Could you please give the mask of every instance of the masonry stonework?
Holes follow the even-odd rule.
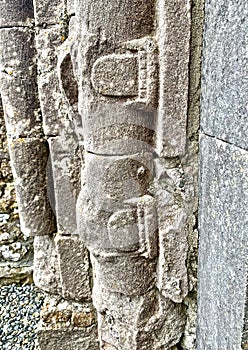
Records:
[[[247,209],[248,189],[248,145],[247,100],[248,90],[246,78],[247,28],[247,5],[242,1],[207,1],[205,3],[205,20],[203,54],[201,114],[200,157],[200,197],[199,230],[200,241],[199,248],[198,323],[198,348],[207,350],[228,349],[248,349],[247,334],[247,300],[247,258],[248,254],[247,235],[248,231],[247,222],[248,213]]]
[[[4,0],[1,5],[0,32],[0,91],[5,124],[0,121],[8,140],[8,153],[6,139],[1,139],[3,150],[0,155],[2,177],[0,181],[3,197],[9,195],[11,203],[0,210],[1,228],[17,219],[12,177],[4,170],[10,156],[20,217],[20,229],[12,226],[0,235],[2,258],[14,247],[18,239],[27,250],[16,260],[32,258],[31,244],[33,243],[33,281],[46,295],[40,319],[36,349],[41,350],[182,350],[236,350],[247,345],[247,323],[245,309],[247,275],[247,234],[242,223],[240,237],[232,223],[245,222],[243,193],[246,187],[247,159],[243,114],[239,125],[228,106],[228,97],[217,78],[214,85],[212,72],[220,73],[219,48],[215,43],[218,36],[228,46],[230,38],[213,29],[222,11],[211,10],[211,1],[195,0],[176,1],[152,0],[89,0],[15,0],[11,2]],[[202,39],[204,5],[206,5],[202,82],[200,161],[200,223],[199,288],[197,284],[198,226],[198,162]],[[235,111],[242,112],[243,99],[236,101],[232,94]],[[233,1],[220,8],[230,17]],[[226,227],[224,238],[215,234],[222,224]],[[214,103],[216,94],[225,105],[224,109]],[[233,294],[238,296],[232,309],[228,308]],[[224,314],[228,314],[235,323],[225,324]],[[223,214],[221,221],[216,220],[216,211]],[[227,115],[230,120],[230,127],[223,121]],[[226,56],[224,67],[230,63]],[[239,97],[244,93],[236,88]],[[222,303],[222,314],[217,308]],[[223,246],[221,259],[219,245]],[[234,70],[242,66],[237,62]],[[221,331],[225,336],[219,340]],[[239,130],[233,133],[233,126]]]

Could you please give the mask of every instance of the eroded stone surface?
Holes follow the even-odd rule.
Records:
[[[159,59],[160,67],[159,75],[160,81],[160,96],[158,112],[157,141],[156,147],[159,154],[165,157],[173,157],[185,154],[186,138],[187,112],[188,102],[188,72],[190,45],[191,20],[190,11],[190,4],[189,0],[172,4],[163,0],[157,1],[159,26],[157,34],[160,51]]]
[[[202,164],[201,175],[205,180],[201,183],[200,212],[200,230],[198,302],[198,349],[215,350],[220,348],[227,349],[239,349],[241,345],[246,294],[247,272],[247,221],[248,213],[247,209],[248,187],[248,152],[237,147],[208,136],[201,135],[201,156]]]
[[[98,350],[99,346],[97,342],[93,340],[92,335],[93,331],[81,329],[75,329],[71,330],[66,328],[65,330],[46,330],[42,329],[37,335],[38,339],[39,350],[45,350],[49,349],[60,350],[66,350],[70,349],[75,350],[83,350],[81,349],[90,350]]]
[[[65,236],[39,236],[47,230],[36,231],[35,244],[35,278],[39,286],[48,292],[60,295],[67,299],[84,300],[90,296],[88,251],[71,234],[77,232],[90,251],[93,267],[94,301],[98,316],[98,331],[101,349],[130,350],[171,349],[180,341],[185,323],[185,309],[182,303],[188,292],[186,263],[188,231],[192,229],[192,206],[187,204],[192,200],[194,189],[191,163],[179,158],[185,153],[190,23],[189,2],[173,4],[157,1],[157,10],[154,1],[135,0],[131,2],[127,0],[93,2],[79,1],[35,1],[36,39],[38,55],[38,74],[39,98],[43,119],[43,130],[49,141],[58,228]],[[100,348],[96,341],[96,327],[90,312],[84,309],[74,315],[70,303],[55,302],[55,309],[43,314],[43,325],[39,334],[39,349]],[[163,184],[159,174],[154,173],[154,159],[160,157],[174,158],[165,161],[161,168],[171,163],[164,173],[167,180]],[[41,172],[41,177],[35,180],[41,188],[40,178],[45,185],[44,171],[47,155],[39,154],[34,163]],[[84,152],[85,164],[78,159],[71,167],[78,169],[81,165],[82,180],[69,169],[75,151]],[[81,189],[77,205],[78,220],[76,227],[74,207],[80,185]],[[70,20],[68,13],[73,14],[73,4],[77,12]],[[78,133],[78,143],[70,138]],[[22,194],[25,203],[27,191]],[[45,202],[42,195],[39,204]],[[30,171],[29,178],[35,179]],[[35,149],[40,145],[34,142]],[[34,191],[31,182],[31,195]]]
[[[68,107],[60,86],[58,70],[59,70],[58,57],[60,47],[64,41],[61,37],[59,24],[49,29],[40,29],[36,35],[37,61],[38,76],[37,80],[39,91],[39,97],[43,120],[42,119],[44,133],[49,136],[54,136],[66,133],[66,128],[68,128],[69,119],[68,116]],[[67,79],[72,79],[71,71],[67,71],[68,76]],[[66,88],[69,90],[67,85]],[[66,47],[64,49],[66,52]]]
[[[7,138],[2,106],[0,100],[0,181],[0,285],[23,281],[27,281],[32,279],[32,257],[33,259],[32,239],[25,236],[20,228],[18,209],[12,172],[11,169],[7,142]]]
[[[78,300],[87,300],[91,299],[90,279],[89,264],[89,254],[86,248],[77,236],[72,237],[68,237],[57,235],[55,241],[58,257],[58,263],[60,274],[61,283],[62,289],[62,295],[65,299]]]
[[[137,96],[138,94],[137,77],[138,79],[138,67],[137,56],[128,54],[130,55],[111,55],[103,57],[97,60],[94,64],[92,74],[92,82],[94,87],[96,91],[104,95],[113,96]]]
[[[188,272],[187,267],[188,241],[188,236],[190,221],[189,208],[185,203],[190,203],[193,207],[194,199],[194,189],[193,185],[192,172],[191,168],[184,168],[180,166],[177,167],[173,164],[166,164],[166,162],[160,159],[156,159],[155,162],[157,192],[156,190],[157,206],[157,210],[159,237],[159,259],[157,284],[163,295],[175,302],[180,302],[188,295]]]
[[[27,26],[31,24],[34,16],[33,9],[33,1],[31,0],[2,0],[1,5],[1,9],[0,26],[1,27]]]
[[[168,299],[159,298],[155,290],[146,291],[142,296],[128,296],[118,293],[111,293],[103,288],[99,294],[99,287],[96,282],[93,292],[94,294],[95,305],[99,313],[98,317],[99,323],[99,334],[102,341],[101,346],[109,346],[115,349],[123,348],[126,349],[140,349],[144,350],[149,349],[161,349],[161,344],[170,349],[173,344],[177,344],[179,340],[179,335],[182,331],[184,326],[184,311],[182,305],[176,305]],[[173,329],[168,333],[168,328],[173,323]]]
[[[26,236],[45,235],[54,232],[55,228],[54,221],[54,215],[50,205],[47,193],[48,189],[47,172],[48,149],[47,144],[44,140],[27,138],[20,138],[16,139],[13,139],[9,146],[11,160],[14,165],[13,172],[19,206],[21,227]]]
[[[112,292],[117,292],[126,295],[138,295],[142,294],[154,284],[155,280],[155,261],[150,261],[142,257],[131,257],[123,255],[124,256],[111,256],[108,258],[97,258],[91,257],[96,283],[102,287]]]
[[[64,350],[71,349],[80,350],[84,349],[91,350],[99,350],[99,345],[97,339],[96,316],[91,304],[87,303],[82,304],[78,303],[65,301],[59,297],[55,297],[47,296],[44,303],[41,313],[41,321],[39,327],[38,334],[37,349],[43,350],[52,349]]]
[[[1,78],[0,83],[1,95],[6,123],[7,132],[9,137],[13,138],[24,137],[38,137],[42,134],[41,125],[41,117],[39,109],[37,85],[36,80],[36,66],[34,60],[35,53],[34,36],[34,31],[27,28],[7,28],[0,30],[0,39],[1,43],[0,62],[1,70],[0,74]]]
[[[76,213],[76,203],[80,189],[80,165],[81,167],[80,150],[76,136],[72,133],[68,133],[48,140],[50,148],[50,155],[53,178],[54,193],[55,199],[55,207],[57,228],[60,233],[72,235],[77,233]]]
[[[248,90],[246,78],[246,57],[247,47],[246,43],[248,10],[245,2],[232,0],[212,1],[207,0],[205,7],[206,14],[203,56],[202,101],[201,125],[205,134],[214,136],[248,150],[247,113],[247,100]]]
[[[79,90],[79,112],[82,118],[85,153],[85,165],[82,171],[82,187],[77,204],[78,233],[90,252],[93,265],[94,287],[93,300],[98,312],[101,349],[126,349],[171,348],[178,342],[185,320],[185,310],[180,304],[188,292],[188,285],[186,261],[187,257],[187,238],[189,217],[192,207],[186,208],[185,202],[192,198],[192,187],[189,168],[178,159],[174,160],[174,169],[168,170],[167,177],[171,177],[170,190],[176,192],[169,203],[159,195],[161,184],[154,182],[154,157],[175,157],[185,155],[188,90],[188,75],[190,28],[190,2],[174,4],[158,2],[157,13],[154,4],[137,0],[133,2],[121,1],[82,6],[76,15],[80,44],[79,49],[74,51],[73,63],[76,68]],[[133,303],[132,313],[134,320],[132,330],[127,331],[128,315],[118,316],[117,301],[113,302],[113,308],[108,303],[108,298],[119,298],[127,308]],[[136,319],[145,294],[148,298],[147,308],[149,316],[142,315],[144,322],[150,320],[157,325],[142,331]],[[138,78],[138,87],[128,86],[129,79],[134,79],[136,71]],[[168,329],[167,318],[176,318],[172,328]],[[150,335],[157,326],[159,330],[156,340]],[[173,262],[173,267],[164,268],[166,259]],[[156,283],[159,287],[153,299],[148,292],[153,293]],[[161,281],[157,281],[162,271],[164,275]],[[122,71],[123,81],[118,77]],[[161,317],[162,309],[166,318]],[[155,144],[158,152],[155,156]],[[171,29],[165,32],[165,27]]]
[[[54,238],[51,236],[47,235],[45,236],[36,236],[34,239],[34,281],[37,287],[49,293],[54,294],[61,294],[61,286],[59,269],[58,262],[58,257],[55,245]]]
[[[34,1],[34,13],[35,21],[36,25],[43,26],[45,26],[51,24],[56,24],[66,19],[67,21],[65,9],[66,9],[66,1],[64,0],[43,0],[42,2],[40,1]]]

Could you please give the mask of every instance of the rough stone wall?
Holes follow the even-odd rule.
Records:
[[[56,228],[54,221],[54,213],[57,209],[54,203],[53,179],[51,175],[51,161],[47,136],[54,137],[54,144],[56,148],[57,124],[48,119],[51,115],[58,123],[62,121],[63,126],[58,129],[65,133],[66,129],[65,124],[69,122],[63,106],[64,100],[61,93],[57,95],[52,89],[58,89],[58,75],[53,79],[53,74],[56,70],[57,58],[54,53],[56,47],[66,39],[63,32],[49,31],[59,38],[59,43],[54,41],[45,28],[49,18],[49,12],[43,13],[42,24],[44,36],[40,33],[38,8],[36,11],[36,24],[34,18],[33,1],[16,1],[12,2],[4,1],[1,5],[0,35],[1,45],[0,59],[1,71],[0,87],[7,135],[21,221],[21,234],[34,242],[34,278],[37,285],[44,291],[48,293],[47,298],[41,318],[41,330],[38,334],[38,346],[42,349],[52,349],[54,341],[59,349],[71,347],[75,343],[75,348],[93,349],[97,348],[96,323],[91,301],[88,253],[76,238],[55,236]],[[51,45],[44,46],[44,57],[40,49],[40,56],[36,54],[41,39]],[[64,190],[66,203],[68,194],[74,194],[78,185],[78,181],[71,192]],[[62,149],[58,147],[58,152],[53,152],[53,166]],[[77,167],[73,167],[71,171],[72,177],[78,179]],[[72,153],[72,164],[76,162],[77,155],[69,148]],[[64,23],[60,16],[58,20],[60,28],[64,29]],[[65,190],[66,182],[64,181],[57,186],[63,185]],[[65,207],[62,201],[60,207],[63,211]],[[67,161],[66,156],[62,154],[62,160]],[[59,163],[57,172],[62,171]],[[60,229],[60,222],[58,217],[57,224]],[[70,144],[74,145],[72,136]],[[69,301],[62,302],[63,297]],[[67,208],[68,215],[72,212]],[[63,222],[68,222],[66,217]],[[52,21],[57,19],[53,16]]]
[[[34,281],[47,295],[41,315],[37,349],[166,350],[228,350],[247,349],[247,151],[247,123],[245,109],[244,55],[246,6],[244,1],[206,1],[202,81],[200,77],[203,11],[204,0],[166,2],[162,0],[155,1],[58,1],[2,0],[0,31],[1,98],[3,102],[6,131],[0,109],[1,146],[0,271],[1,283],[28,278],[31,271],[32,241],[34,240]],[[197,279],[198,207],[197,173],[200,83],[202,87],[200,150],[200,236],[198,284]],[[3,134],[7,133],[21,221],[20,230],[7,148]],[[198,291],[198,321],[196,321],[196,291]],[[196,324],[198,322],[198,343],[196,344]]]
[[[0,60],[2,66],[1,87],[7,131],[21,217],[21,228],[25,235],[34,237],[34,281],[47,295],[41,318],[37,349],[116,349],[120,350],[179,349],[191,350],[195,348],[197,217],[197,174],[200,54],[201,43],[202,1],[172,3],[161,1],[141,1],[91,2],[89,7],[86,1],[54,1],[41,1],[27,1],[25,12],[17,0],[8,19],[9,3],[4,2],[4,20],[1,36],[3,49]]]
[[[203,57],[201,115],[200,156],[200,207],[199,224],[200,234],[198,288],[198,350],[236,349],[247,349],[247,310],[245,313],[245,301],[247,297],[247,258],[248,254],[247,245],[247,224],[248,212],[247,208],[248,190],[248,155],[247,90],[246,72],[247,34],[247,2],[230,0],[216,1],[207,0],[205,8],[205,23]]]

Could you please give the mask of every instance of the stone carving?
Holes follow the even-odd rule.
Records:
[[[91,289],[93,283],[93,303],[97,313],[99,346],[96,336],[94,319],[81,334],[70,320],[68,339],[75,348],[128,350],[171,349],[181,340],[186,320],[186,310],[183,302],[189,291],[187,261],[189,232],[193,231],[196,203],[194,199],[195,175],[192,168],[194,156],[188,146],[187,125],[188,76],[190,34],[190,1],[172,3],[152,0],[83,1],[34,1],[34,18],[30,0],[26,15],[20,12],[20,5],[10,19],[10,29],[0,29],[0,36],[5,52],[0,58],[2,68],[1,91],[22,221],[22,229],[35,236],[34,277],[37,285],[49,293],[80,303],[83,313],[92,308]],[[51,348],[66,327],[59,328],[58,335],[52,333],[51,327],[43,324],[44,332],[39,335],[40,350]],[[25,54],[26,60],[16,60],[13,51],[20,57]],[[57,219],[54,225],[53,210]],[[35,34],[32,26],[35,20]],[[11,40],[11,48],[6,41]],[[37,65],[33,63],[36,55]]]
[[[84,156],[83,181],[77,203],[77,227],[79,235],[91,254],[94,276],[93,301],[98,313],[100,348],[105,349],[148,349],[169,348],[176,344],[183,329],[185,317],[181,303],[188,292],[188,286],[186,262],[187,256],[187,216],[182,198],[174,181],[178,175],[176,169],[167,170],[165,163],[162,171],[161,157],[177,157],[184,154],[188,86],[187,73],[182,75],[174,68],[168,53],[163,51],[169,34],[161,33],[154,25],[157,16],[159,21],[168,14],[168,20],[175,22],[170,9],[164,8],[156,10],[152,1],[124,1],[93,3],[88,7],[83,1],[77,3],[76,25],[80,42],[76,51],[71,51],[79,88],[79,112],[82,118],[82,131],[85,149]],[[180,69],[186,69],[189,58],[190,21],[188,16],[189,4],[181,4],[177,10],[177,18],[188,30],[186,36],[177,26],[173,34],[178,40],[182,39],[183,48],[174,53],[180,61]],[[164,338],[157,340],[155,330],[160,329],[162,334],[166,323],[162,314],[168,315],[168,309],[177,319],[174,325]],[[169,117],[166,111],[168,102],[172,97],[173,92],[180,95],[180,106],[176,112],[169,109]],[[175,74],[171,87],[162,82],[169,65],[172,70],[171,75]],[[160,178],[170,177],[174,193],[166,190]],[[171,122],[174,129],[171,135],[166,134]],[[130,302],[133,306],[129,311]],[[179,84],[176,79],[182,79]]]

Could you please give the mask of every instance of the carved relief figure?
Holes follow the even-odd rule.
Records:
[[[162,78],[167,62],[165,56],[170,52],[163,52],[164,39],[158,35],[157,23],[165,13],[162,8],[156,8],[154,1],[123,1],[107,2],[77,2],[76,27],[80,29],[80,44],[74,57],[79,87],[79,112],[82,118],[85,153],[84,158],[83,182],[77,205],[77,226],[79,235],[90,251],[94,274],[93,300],[98,312],[99,332],[102,349],[156,349],[156,328],[161,329],[166,322],[161,315],[165,307],[172,308],[171,302],[180,303],[187,293],[187,274],[184,260],[187,252],[186,215],[183,209],[179,208],[170,214],[172,231],[179,231],[181,255],[175,269],[172,257],[171,266],[166,272],[163,250],[169,252],[170,238],[164,239],[161,221],[157,217],[157,206],[162,200],[156,192],[156,170],[154,164],[159,168],[159,147],[165,148],[164,155],[168,157],[181,155],[184,151],[185,133],[185,110],[178,116],[179,120],[174,120],[176,131],[180,136],[180,143],[173,139],[173,134],[169,137],[158,129],[162,119],[166,118],[166,114],[163,110],[166,100]],[[173,312],[181,315],[178,327],[183,324],[184,317],[181,308],[175,305]],[[174,332],[168,336],[166,347],[173,344]],[[190,25],[186,12],[183,21]],[[130,302],[133,304],[132,310],[127,310]],[[168,127],[164,119],[162,129]],[[175,270],[170,277],[170,269]],[[116,309],[116,299],[120,305]],[[182,91],[185,98],[188,92]],[[189,59],[186,52],[185,62]]]

